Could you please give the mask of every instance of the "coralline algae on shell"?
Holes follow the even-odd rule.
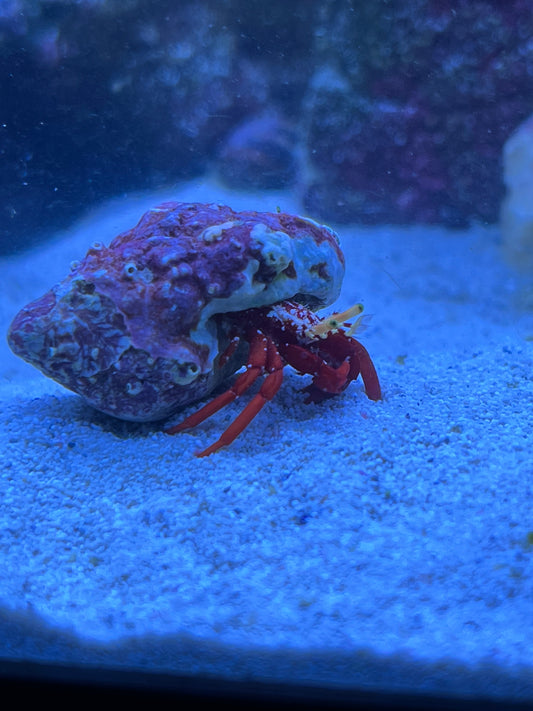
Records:
[[[122,419],[144,421],[163,419],[184,405],[205,396],[246,362],[247,346],[242,344],[221,368],[218,361],[228,344],[230,336],[222,315],[292,299],[315,308],[328,305],[338,297],[344,272],[344,260],[335,232],[308,219],[279,213],[236,212],[225,206],[188,203],[166,203],[146,212],[136,227],[116,237],[108,247],[95,242],[82,261],[73,264],[69,275],[42,297],[27,305],[14,319],[7,337],[12,351],[61,384],[84,397],[93,407]]]

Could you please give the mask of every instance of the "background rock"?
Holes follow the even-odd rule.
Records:
[[[229,186],[239,189],[253,188],[262,189],[276,189],[292,185],[296,179],[297,161],[294,149],[296,141],[296,133],[289,124],[274,114],[268,114],[243,121],[227,138],[217,158],[218,172],[222,180]]]
[[[525,271],[533,271],[533,115],[513,133],[504,146],[504,178],[507,191],[506,196],[502,204],[500,224],[504,248],[509,261]]]
[[[158,187],[214,169],[228,184],[265,188],[296,184],[302,196],[302,208],[323,220],[399,223],[430,222],[460,227],[474,221],[496,221],[503,189],[500,153],[506,138],[533,109],[533,11],[528,0],[457,0],[453,4],[442,0],[385,0],[373,3],[295,0],[273,0],[267,5],[261,0],[120,0],[7,0],[0,5],[0,250],[17,250],[44,238],[95,201],[129,191]],[[266,167],[262,181],[257,172]]]

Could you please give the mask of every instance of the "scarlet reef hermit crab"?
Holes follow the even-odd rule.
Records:
[[[244,366],[230,388],[176,426],[166,430],[169,434],[192,428],[244,393],[261,375],[266,375],[259,390],[216,442],[197,455],[206,456],[231,443],[281,387],[284,365],[289,364],[300,373],[312,374],[312,382],[306,387],[307,401],[316,403],[340,393],[361,374],[367,395],[373,401],[381,398],[379,380],[367,351],[352,335],[358,324],[344,323],[360,313],[362,306],[321,319],[314,311],[333,302],[338,296],[344,272],[344,258],[334,231],[310,219],[280,213],[236,212],[223,205],[172,202],[150,209],[134,228],[117,236],[108,247],[94,242],[84,259],[71,265],[71,273],[48,292],[22,309],[11,324],[7,338],[13,351],[47,375],[84,398],[97,409],[124,420],[151,421],[167,418],[185,405],[202,399]]]

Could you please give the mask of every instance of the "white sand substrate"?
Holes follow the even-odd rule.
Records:
[[[382,383],[383,401],[374,404],[365,397],[359,380],[344,395],[318,405],[306,405],[299,390],[308,381],[287,368],[282,390],[231,447],[202,460],[192,454],[214,441],[250,398],[249,393],[191,432],[169,437],[158,426],[123,423],[101,414],[11,354],[3,337],[0,346],[0,658],[29,660],[366,688],[399,689],[533,699],[533,323],[532,274],[521,275],[503,262],[498,229],[479,227],[455,233],[439,228],[339,227],[348,267],[338,311],[361,300],[373,318],[361,338],[374,359]],[[166,194],[132,196],[95,210],[39,250],[0,260],[2,332],[18,309],[67,274],[70,260],[81,257],[95,239],[108,243],[115,234],[133,225],[147,208],[168,199],[224,202],[237,209],[300,211],[291,196],[229,193],[212,184],[195,183]]]

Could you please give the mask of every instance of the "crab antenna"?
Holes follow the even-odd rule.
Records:
[[[363,311],[364,308],[362,303],[358,303],[343,312],[332,314],[329,320],[335,320],[339,322],[343,322],[347,321],[356,316],[359,316]]]
[[[363,311],[363,305],[359,303],[342,312],[335,313],[323,319],[309,329],[312,335],[325,338],[328,332],[335,332],[348,320],[356,316],[359,316]],[[360,322],[360,317],[351,328],[350,333],[354,332]]]

